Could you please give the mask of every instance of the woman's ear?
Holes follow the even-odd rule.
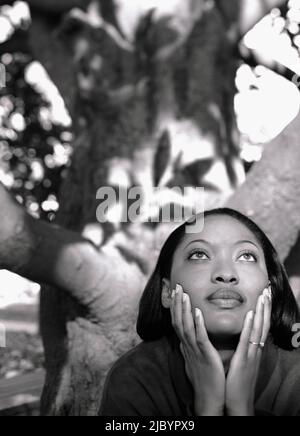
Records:
[[[166,279],[163,279],[162,290],[161,300],[162,304],[165,309],[169,309],[171,307],[172,299],[172,291],[170,287],[170,281]]]

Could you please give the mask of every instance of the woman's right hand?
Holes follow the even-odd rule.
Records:
[[[194,389],[195,395],[195,410],[196,416],[223,416],[225,404],[225,374],[223,364],[220,355],[210,342],[206,329],[203,316],[199,308],[195,310],[195,323],[193,319],[190,298],[178,284],[172,294],[172,303],[171,310],[172,324],[181,343],[180,348],[184,358],[186,371],[188,377]]]

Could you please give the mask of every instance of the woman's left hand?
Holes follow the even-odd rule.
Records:
[[[254,409],[255,391],[261,360],[264,345],[268,336],[270,327],[272,306],[271,299],[271,288],[265,290],[258,300],[255,315],[253,312],[249,312],[246,318],[238,347],[232,359],[226,381],[226,408],[227,416],[254,416]]]

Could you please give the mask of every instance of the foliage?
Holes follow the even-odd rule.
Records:
[[[20,53],[5,53],[1,60],[6,69],[6,87],[0,90],[0,179],[16,194],[19,201],[25,205],[29,213],[35,216],[53,220],[58,207],[57,197],[62,180],[70,161],[72,135],[69,129],[51,120],[50,103],[25,79],[33,59],[28,54]]]

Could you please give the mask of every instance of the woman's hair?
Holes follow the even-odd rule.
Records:
[[[292,329],[293,325],[299,322],[299,311],[296,300],[290,286],[286,271],[279,258],[277,253],[269,239],[259,227],[251,220],[237,211],[226,208],[222,208],[204,212],[204,219],[213,215],[221,215],[230,216],[246,226],[256,237],[262,248],[264,253],[269,278],[272,288],[273,302],[270,333],[273,338],[274,343],[279,347],[286,350],[293,350],[292,341],[293,334]],[[176,250],[186,233],[186,226],[191,224],[189,220],[178,228],[170,235],[162,249],[155,269],[145,289],[140,302],[139,312],[137,324],[137,331],[142,340],[147,341],[153,341],[172,334],[174,332],[171,321],[170,310],[163,307],[161,299],[163,279],[170,279],[171,272],[174,254]]]

